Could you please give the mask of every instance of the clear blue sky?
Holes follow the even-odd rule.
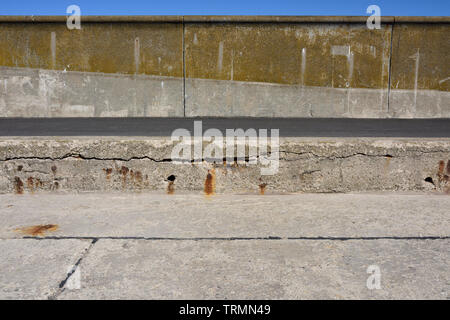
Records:
[[[356,0],[345,1],[335,0],[246,0],[115,0],[52,0],[0,0],[0,15],[66,15],[66,9],[68,5],[75,4],[81,7],[81,15],[366,15],[366,8],[371,4],[375,4],[381,7],[381,15],[389,16],[393,15],[416,16],[420,15],[429,16],[450,16],[450,0],[386,0],[380,1],[370,0],[366,1]]]

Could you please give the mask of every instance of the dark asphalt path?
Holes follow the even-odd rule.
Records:
[[[0,136],[170,136],[173,130],[180,128],[188,129],[193,133],[194,120],[201,120],[203,129],[214,128],[220,129],[224,134],[226,129],[240,128],[245,129],[251,128],[258,129],[280,129],[280,136],[289,137],[424,137],[450,137],[450,119],[325,119],[291,118],[35,118],[31,119],[19,118],[0,118]]]

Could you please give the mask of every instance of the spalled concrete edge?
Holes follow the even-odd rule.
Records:
[[[167,138],[157,139],[116,139],[109,137],[105,138],[67,139],[5,139],[0,142],[0,193],[75,192],[96,191],[167,192],[167,194],[193,192],[209,195],[224,193],[249,193],[256,194],[275,193],[320,192],[411,191],[433,191],[450,193],[450,139],[321,139],[281,138],[279,151],[274,151],[269,144],[268,149],[249,155],[249,143],[235,144],[233,152],[235,158],[226,160],[225,146],[215,146],[221,155],[214,154],[212,159],[204,154],[202,160],[178,163],[171,157],[176,143]],[[247,150],[244,159],[235,153],[239,144]],[[193,156],[194,143],[190,143],[187,148]],[[202,149],[210,148],[210,144],[204,143]],[[268,161],[268,153],[273,160]]]

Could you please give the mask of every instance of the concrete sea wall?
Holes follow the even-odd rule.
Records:
[[[0,16],[0,117],[191,117],[202,116],[225,117],[247,116],[252,117],[341,117],[366,118],[450,118],[450,23],[450,17],[382,17],[381,29],[366,28],[366,17],[135,17],[81,17],[81,30],[66,28],[66,17],[22,17]]]

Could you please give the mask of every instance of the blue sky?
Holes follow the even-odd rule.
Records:
[[[393,15],[416,16],[420,15],[429,16],[450,16],[450,0],[392,0],[380,1],[370,0],[366,1],[354,0],[347,1],[331,0],[310,0],[306,1],[300,0],[224,0],[130,0],[57,0],[0,0],[0,15],[65,15],[67,6],[74,4],[80,6],[82,15],[366,15],[366,8],[373,3],[381,7],[381,15],[389,16]]]

